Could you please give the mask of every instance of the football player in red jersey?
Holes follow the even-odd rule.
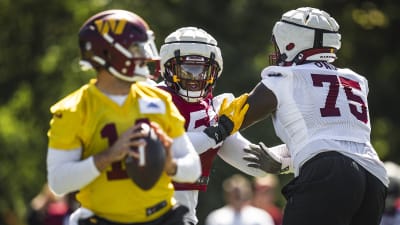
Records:
[[[53,115],[48,133],[49,138],[47,160],[48,179],[50,187],[56,194],[64,194],[78,191],[76,197],[81,206],[70,217],[69,225],[79,225],[102,224],[107,225],[120,224],[183,225],[182,217],[188,208],[178,206],[173,196],[174,191],[172,181],[193,182],[200,176],[201,168],[199,157],[185,132],[183,118],[171,100],[171,96],[158,88],[139,81],[153,78],[155,73],[151,73],[149,63],[159,64],[159,55],[154,43],[154,36],[146,22],[136,14],[123,10],[108,10],[99,13],[90,18],[84,23],[79,32],[79,41],[83,66],[96,69],[97,77],[53,105],[50,109]],[[144,144],[139,138],[148,134],[138,130],[139,124],[133,125],[144,120],[157,123],[153,127],[165,146],[167,155],[164,170],[156,185],[148,190],[143,190],[127,176],[125,159],[128,155],[136,157],[131,148]]]
[[[336,52],[341,48],[341,39],[338,22],[325,11],[309,7],[302,7],[286,12],[275,24],[272,31],[272,38],[275,51],[271,59],[272,65],[265,68],[261,74],[261,80],[249,94],[247,102],[250,105],[241,128],[247,127],[270,115],[277,135],[286,144],[275,150],[268,149],[264,144],[252,145],[245,150],[255,157],[249,157],[250,165],[272,173],[279,173],[289,165],[293,166],[295,178],[281,190],[287,200],[283,217],[283,225],[379,225],[384,208],[386,193],[389,182],[387,173],[370,140],[371,130],[368,103],[368,82],[366,78],[347,68],[337,68],[332,64],[336,59]],[[289,163],[283,163],[282,158],[289,159]]]
[[[248,167],[246,161],[242,159],[244,154],[242,148],[250,143],[235,131],[239,128],[230,119],[225,116],[220,117],[218,114],[225,111],[225,105],[224,99],[234,99],[233,95],[228,93],[213,97],[213,89],[223,69],[223,61],[221,53],[216,41],[212,36],[202,29],[194,27],[181,27],[166,37],[165,42],[160,49],[162,74],[164,81],[158,86],[171,94],[173,101],[186,120],[185,126],[187,133],[197,152],[200,156],[202,167],[202,176],[194,183],[174,182],[175,191],[175,197],[180,203],[189,207],[189,212],[184,219],[189,224],[197,224],[196,209],[199,191],[206,191],[213,160],[218,155],[228,163],[246,173],[255,176],[262,176],[266,174],[261,170]],[[243,105],[247,96],[243,96],[231,104]],[[240,116],[246,112],[246,106],[234,114]]]

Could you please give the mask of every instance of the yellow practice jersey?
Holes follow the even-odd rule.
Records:
[[[115,142],[118,137],[138,120],[146,118],[159,124],[170,137],[174,138],[184,134],[184,119],[174,105],[169,94],[161,90],[146,84],[136,83],[132,85],[130,93],[121,107],[102,93],[95,85],[96,80],[92,79],[89,83],[60,101],[51,107],[53,117],[50,123],[50,129],[48,133],[50,148],[65,150],[83,148],[82,160],[106,149]],[[125,168],[124,162],[117,162],[105,170],[94,180],[78,192],[77,198],[83,207],[90,209],[98,216],[114,221],[123,223],[134,222],[146,222],[156,219],[170,209],[173,202],[173,186],[170,178],[165,172],[154,187],[147,191],[143,191],[128,178]]]

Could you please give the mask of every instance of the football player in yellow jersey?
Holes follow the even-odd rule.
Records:
[[[53,115],[48,133],[49,141],[47,159],[48,180],[51,190],[57,194],[76,192],[81,207],[71,215],[69,225],[84,224],[149,224],[153,225],[182,224],[182,214],[186,212],[184,208],[178,207],[173,197],[174,190],[171,181],[194,182],[199,178],[201,170],[199,157],[185,133],[184,119],[174,105],[169,94],[157,88],[140,81],[154,78],[150,70],[150,62],[159,65],[158,52],[154,43],[154,37],[146,22],[136,14],[122,10],[108,10],[95,15],[85,22],[78,33],[82,59],[81,66],[96,68],[97,77],[52,106],[50,110]],[[164,172],[153,188],[145,191],[139,188],[127,175],[123,159],[129,155],[135,156],[129,149],[144,143],[136,138],[145,136],[144,132],[135,132],[137,122],[144,119],[155,122],[154,128],[164,143],[167,153]]]

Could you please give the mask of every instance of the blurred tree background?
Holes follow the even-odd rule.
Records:
[[[338,54],[339,58],[335,64],[339,67],[348,67],[367,77],[370,87],[369,97],[372,132],[372,141],[382,159],[400,163],[400,108],[397,87],[400,83],[400,41],[399,33],[400,23],[400,3],[395,0],[367,1],[356,1],[300,0],[296,1],[262,0],[204,0],[200,1],[180,0],[149,1],[141,0],[93,0],[81,1],[77,0],[59,1],[33,0],[0,0],[0,25],[3,31],[0,36],[0,224],[15,224],[24,225],[28,203],[41,188],[46,179],[46,161],[47,139],[46,134],[50,117],[49,106],[71,91],[85,83],[93,74],[80,71],[78,64],[79,60],[79,51],[77,41],[77,33],[82,23],[93,14],[106,9],[118,8],[130,10],[142,16],[156,33],[156,42],[159,48],[167,34],[182,26],[197,26],[205,29],[217,39],[224,58],[224,71],[217,83],[216,93],[231,92],[237,95],[249,91],[258,82],[261,69],[268,65],[268,52],[271,52],[270,37],[273,24],[287,10],[303,6],[310,6],[323,9],[330,13],[341,25],[342,47]],[[226,164],[221,159],[216,159],[208,191],[200,195],[199,216],[202,225],[205,217],[211,210],[223,205],[221,185],[222,180],[238,171]],[[243,131],[244,135],[252,141],[262,140],[268,145],[280,144],[274,133],[269,119]],[[291,176],[281,176],[282,186]],[[285,204],[281,197],[280,204]]]

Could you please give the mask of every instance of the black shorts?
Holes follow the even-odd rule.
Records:
[[[295,178],[282,189],[282,193],[285,197],[287,201],[284,213],[283,225],[379,225],[384,208],[386,193],[387,189],[381,181],[367,171],[352,159],[337,152],[332,151],[318,154],[303,165],[300,172],[299,176]]]

